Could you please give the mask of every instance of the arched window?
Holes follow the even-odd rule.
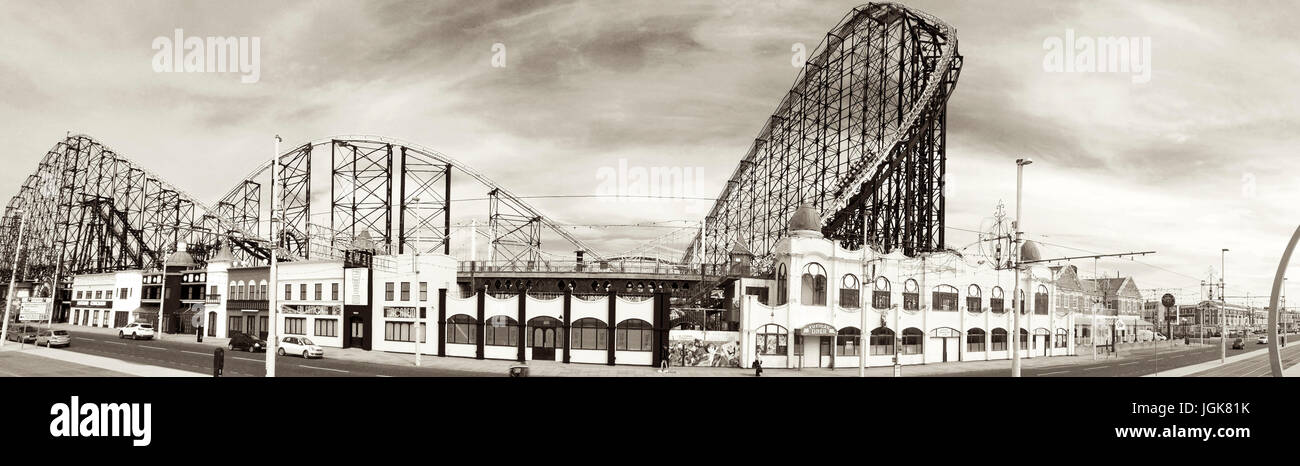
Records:
[[[1048,290],[1045,286],[1040,284],[1037,288],[1034,298],[1035,305],[1034,306],[1034,313],[1038,315],[1049,315],[1049,295]]]
[[[527,345],[535,349],[540,348],[544,348],[553,349],[558,347],[562,347],[563,335],[563,330],[561,327],[561,321],[553,317],[545,316],[539,316],[528,321],[528,332]]]
[[[825,269],[820,265],[816,263],[810,263],[804,266],[801,282],[801,305],[825,306],[827,301],[827,285]]]
[[[859,329],[854,327],[844,327],[838,331],[837,347],[836,354],[842,356],[856,356],[860,354],[860,339],[861,333]]]
[[[873,308],[878,309],[887,309],[891,306],[890,297],[890,283],[888,279],[882,276],[877,278],[874,282],[873,289]]]
[[[1008,332],[1004,329],[996,328],[991,331],[990,338],[990,351],[1004,351],[1008,350]]]
[[[871,355],[893,355],[895,352],[894,346],[895,342],[895,333],[890,329],[883,327],[879,327],[872,330],[870,339]]]
[[[839,303],[840,307],[849,308],[860,308],[859,280],[856,275],[850,274],[845,274],[841,280],[841,286],[839,292]]]
[[[911,354],[921,354],[923,350],[924,333],[920,330],[913,327],[909,327],[903,331],[902,338],[902,354],[908,355]]]
[[[447,343],[460,344],[477,344],[477,319],[468,315],[460,314],[452,316],[448,319],[446,325]]]
[[[944,284],[934,287],[932,291],[933,309],[940,311],[958,311],[958,305],[959,295],[958,291],[955,287]]]
[[[979,328],[968,328],[966,339],[968,352],[984,352],[987,344],[985,343],[987,335],[985,331]]]
[[[649,323],[643,320],[637,319],[630,319],[620,322],[616,327],[616,350],[631,351],[653,351],[653,326]]]
[[[788,332],[786,328],[776,324],[766,324],[758,329],[756,333],[756,345],[757,353],[763,355],[787,355]]]
[[[1063,328],[1057,328],[1054,344],[1054,348],[1066,348],[1068,335],[1067,331]]]
[[[991,311],[995,313],[1001,314],[1006,312],[1004,300],[1004,294],[1003,289],[999,286],[994,286],[991,291],[990,304]]]
[[[788,283],[788,276],[786,266],[783,262],[778,268],[777,281],[777,305],[785,305],[788,301],[788,292],[789,288]]]
[[[518,346],[518,324],[516,320],[508,316],[499,315],[487,319],[485,327],[485,345],[494,346]]]
[[[1029,332],[1025,329],[1019,329],[1020,341],[1019,349],[1023,351],[1028,350],[1029,338]]]
[[[977,313],[983,312],[982,306],[981,291],[980,287],[972,283],[968,288],[968,294],[966,300],[967,311]]]
[[[919,310],[919,286],[915,280],[910,278],[904,282],[905,284],[903,292],[903,310]]]
[[[262,300],[268,300],[268,284],[266,280],[262,280],[259,285],[258,297],[255,299]]]
[[[1019,292],[1018,301],[1019,311],[1022,315],[1027,313],[1026,302],[1025,290],[1021,289]]]
[[[607,350],[607,335],[608,327],[604,322],[594,318],[583,318],[573,323],[571,327],[572,348],[576,349]]]

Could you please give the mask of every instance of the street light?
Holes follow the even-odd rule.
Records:
[[[1020,342],[1020,310],[1016,308],[1016,303],[1020,298],[1020,251],[1022,228],[1022,216],[1021,207],[1022,201],[1023,167],[1033,163],[1031,158],[1016,159],[1017,173],[1016,216],[1013,224],[1015,233],[1014,237],[1015,245],[1013,246],[1015,257],[1013,264],[1015,282],[1013,292],[1013,330],[1012,369],[1012,377],[1021,377],[1021,371],[1020,354],[1019,350]]]
[[[268,311],[268,328],[267,345],[265,357],[265,377],[275,377],[276,354],[278,346],[276,335],[276,325],[278,300],[276,299],[278,292],[277,250],[279,245],[279,232],[278,228],[282,219],[278,216],[283,213],[279,209],[279,196],[273,195],[271,209],[271,238],[269,276]],[[277,170],[281,138],[276,134],[273,155],[271,159],[271,182],[273,191],[277,181]]]
[[[1226,341],[1227,337],[1226,328],[1226,301],[1225,297],[1226,291],[1224,277],[1226,275],[1225,262],[1225,256],[1229,249],[1223,248],[1221,252],[1220,287],[1220,300],[1221,304],[1219,310],[1219,320],[1221,347],[1221,364],[1226,364]]]
[[[11,269],[11,279],[6,293],[7,297],[2,328],[0,328],[0,347],[3,347],[4,343],[7,338],[10,318],[10,312],[15,292],[17,270],[19,254],[22,249],[22,243],[27,216],[27,212],[22,209],[15,209],[14,212],[22,215],[20,222],[19,234],[14,254],[13,265]]]

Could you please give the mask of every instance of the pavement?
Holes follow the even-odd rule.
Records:
[[[211,375],[214,349],[228,347],[229,339],[205,336],[200,344],[193,335],[165,335],[162,339],[135,341],[118,339],[115,329],[54,324],[55,328],[69,330],[75,340],[70,348],[40,351],[39,355],[49,358],[52,353],[80,353],[59,359],[66,362],[104,368],[128,374],[151,376],[178,376]],[[1120,345],[1118,355],[1102,352],[1095,361],[1087,347],[1076,348],[1083,354],[1072,356],[1022,358],[1022,376],[1128,377],[1153,375],[1170,376],[1187,375],[1218,366],[1219,348],[1216,340],[1209,340],[1204,344],[1183,345],[1182,341]],[[355,349],[326,348],[326,358],[307,360],[293,356],[277,357],[277,376],[419,376],[456,377],[503,376],[519,362],[423,355],[421,367],[414,367],[414,355]],[[645,366],[615,366],[544,361],[528,361],[530,376],[555,377],[754,377],[752,369],[703,367],[672,367],[665,371]],[[910,365],[901,368],[902,376],[1008,376],[1010,367],[1008,359]],[[265,376],[265,354],[226,351],[224,376]],[[855,366],[835,369],[816,368],[794,369],[764,368],[763,377],[821,377],[858,376]],[[872,377],[893,377],[893,367],[866,368],[866,375]],[[1260,348],[1248,345],[1249,349],[1232,352],[1255,353]],[[1247,359],[1244,354],[1232,356],[1234,361]]]

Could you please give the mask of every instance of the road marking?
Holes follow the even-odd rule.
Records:
[[[210,354],[206,353],[198,352],[183,350],[181,350],[181,352],[186,353],[200,355],[206,356]]]
[[[102,341],[102,343],[104,343],[120,345],[126,346],[127,344],[123,342],[107,341]]]
[[[232,356],[233,359],[237,359],[249,361],[260,362],[264,362],[264,360],[262,359],[258,359],[248,358],[242,357]]]
[[[1095,366],[1097,367],[1084,368],[1083,370],[1085,371],[1102,369],[1110,366]]]
[[[330,368],[321,367],[313,366],[298,365],[298,367],[330,371],[343,373],[347,373],[350,371]]]
[[[158,350],[167,350],[166,348],[156,347],[144,345],[139,345],[140,347]]]
[[[1066,373],[1071,371],[1065,370],[1067,371],[1058,371],[1050,372],[1039,374],[1039,376],[1043,376],[1055,374]]]
[[[394,376],[379,374],[374,375],[377,377],[392,377]]]
[[[74,337],[81,340],[93,341],[97,341],[96,339],[80,337]]]
[[[1133,361],[1133,362],[1118,364],[1121,366],[1136,364],[1140,363],[1142,361]]]

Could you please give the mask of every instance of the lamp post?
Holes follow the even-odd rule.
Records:
[[[1028,158],[1016,159],[1017,172],[1016,216],[1013,224],[1015,232],[1013,250],[1014,258],[1013,265],[1015,282],[1013,292],[1013,328],[1011,332],[1013,336],[1012,363],[1012,377],[1021,377],[1021,370],[1020,353],[1019,349],[1020,343],[1020,309],[1016,307],[1020,298],[1020,251],[1022,228],[1022,213],[1021,208],[1022,202],[1023,170],[1024,166],[1031,164],[1032,160]]]
[[[423,288],[417,289],[417,296],[415,310],[415,336],[414,340],[415,350],[415,366],[420,367],[422,363],[421,349],[420,345],[423,334],[423,330],[422,307],[424,295]],[[419,276],[419,264],[418,262],[420,253],[419,242],[419,236],[417,233],[414,246],[413,266],[415,278],[416,286],[421,287]],[[420,201],[420,197],[416,197],[411,200],[414,204],[418,205]],[[423,220],[418,218],[419,214],[417,208],[417,225]]]
[[[7,339],[10,316],[15,290],[19,255],[22,249],[22,244],[27,216],[27,212],[22,209],[15,209],[15,213],[21,214],[19,233],[14,253],[13,265],[11,268],[11,279],[6,293],[7,297],[4,313],[4,319],[0,329],[0,347],[2,347]]]
[[[1226,364],[1226,341],[1227,337],[1226,328],[1226,301],[1225,297],[1226,291],[1224,277],[1226,275],[1225,262],[1225,254],[1230,250],[1224,247],[1221,251],[1220,294],[1219,320],[1221,347],[1221,364]]]
[[[278,346],[276,331],[278,283],[277,254],[279,243],[279,229],[281,218],[279,198],[273,193],[271,209],[271,236],[268,303],[268,331],[265,364],[266,377],[275,377],[276,355]],[[275,192],[281,137],[276,134],[273,155],[271,159],[271,178],[272,192]]]

